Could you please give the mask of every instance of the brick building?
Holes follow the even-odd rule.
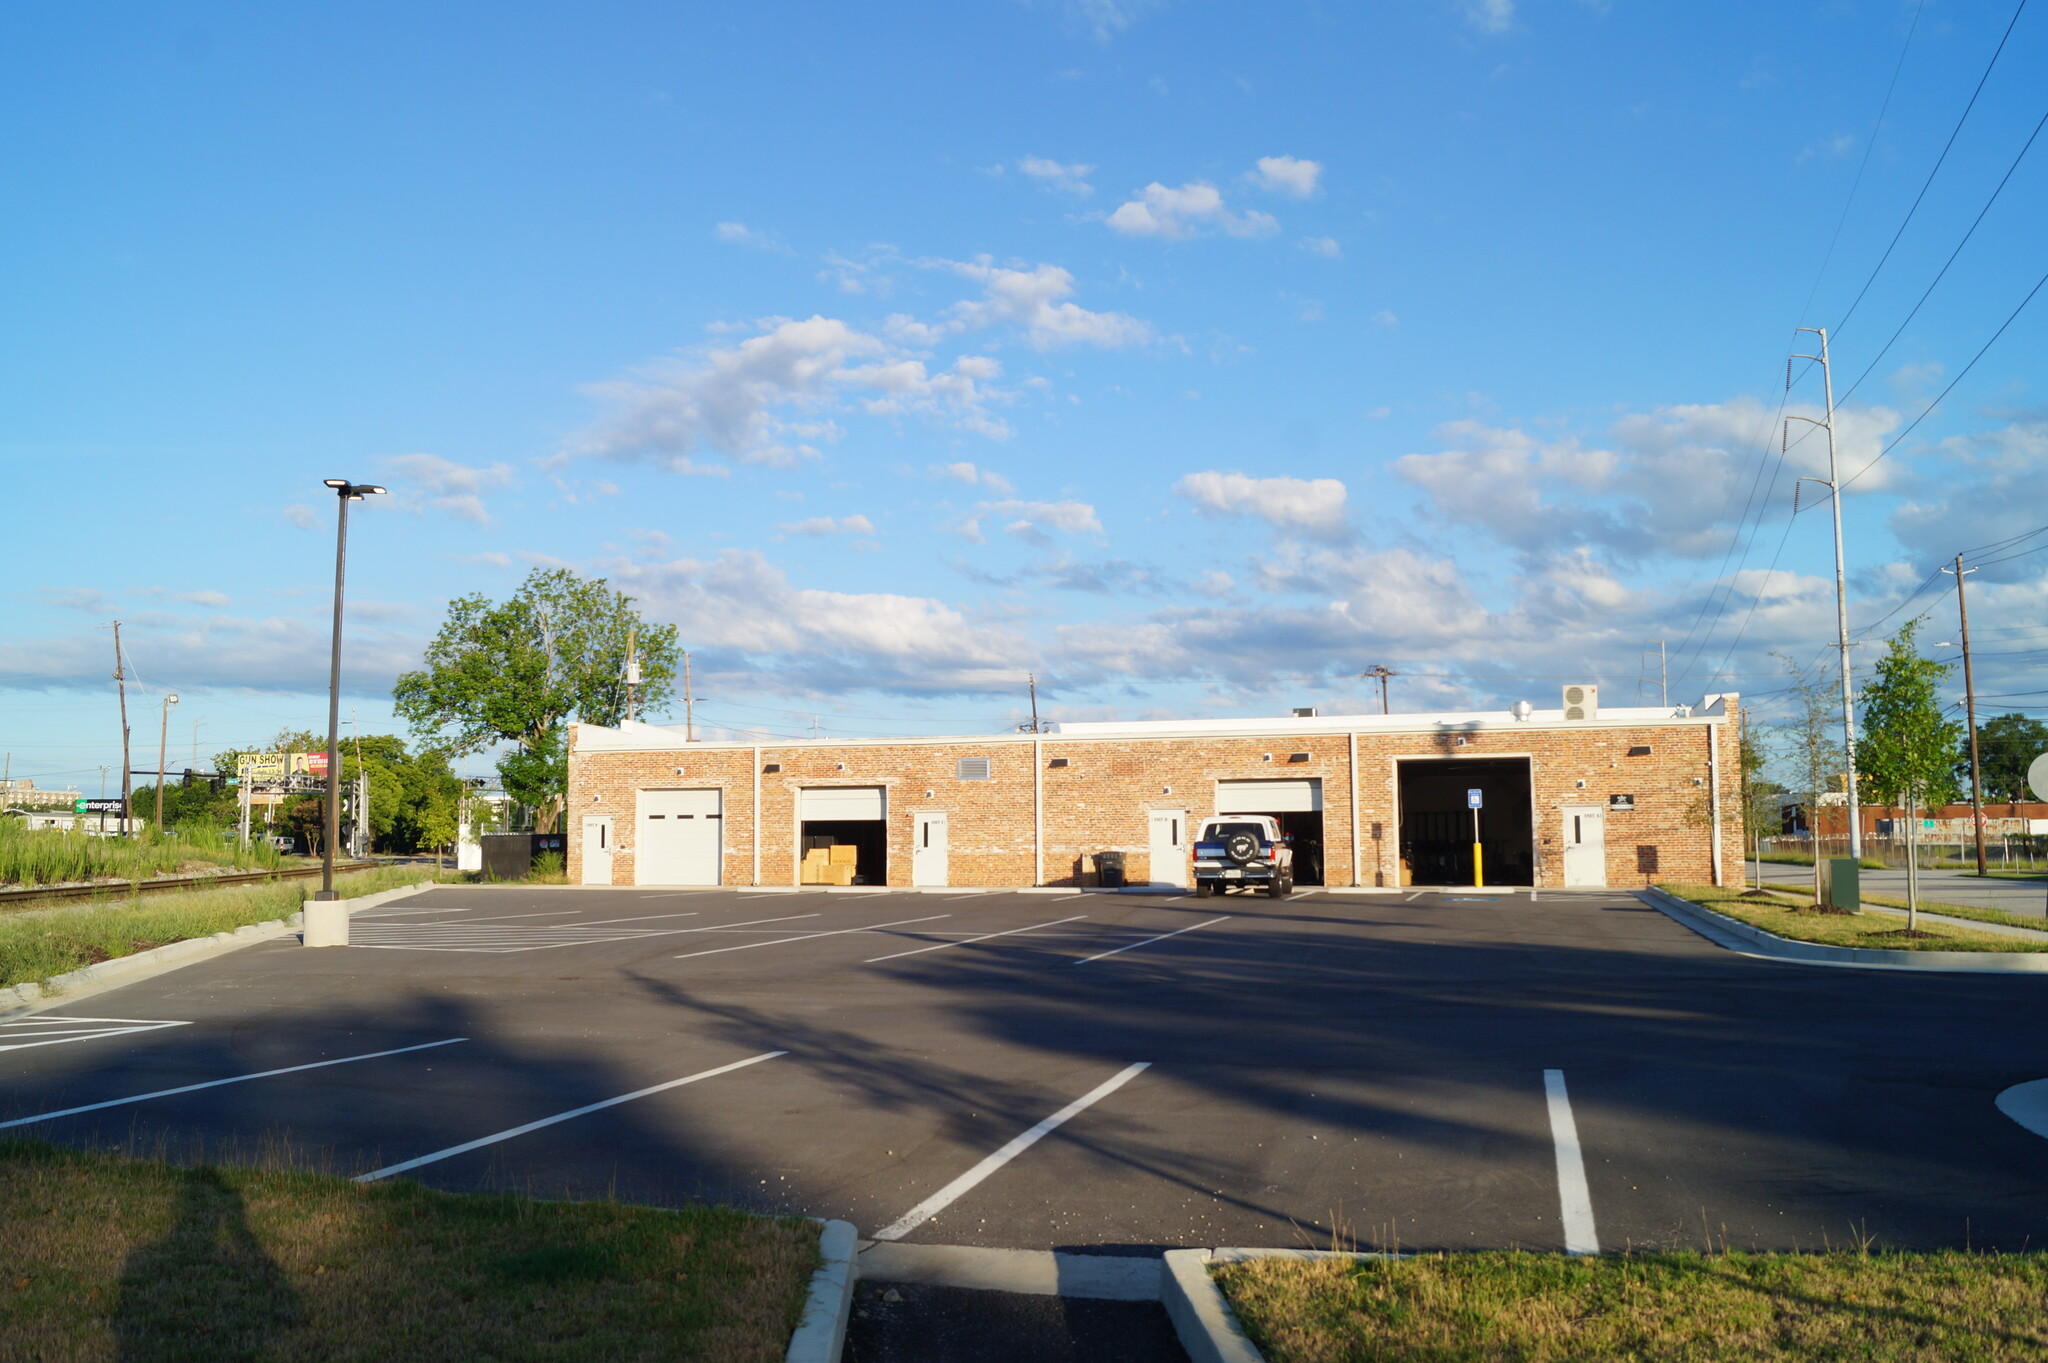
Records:
[[[1741,857],[1737,697],[1717,694],[1695,707],[1604,708],[1583,719],[1552,711],[1061,724],[1057,732],[942,738],[689,743],[677,729],[637,723],[571,728],[567,816],[570,879],[588,884],[799,885],[806,849],[836,846],[860,885],[994,887],[1095,884],[1097,854],[1122,851],[1130,883],[1186,884],[1190,828],[1214,813],[1272,813],[1294,839],[1298,884],[1340,887],[1472,884],[1473,819],[1467,792],[1479,791],[1478,833],[1487,885],[1631,887],[1662,879],[1719,883],[1730,860]]]

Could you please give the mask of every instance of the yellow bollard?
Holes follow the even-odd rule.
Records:
[[[1482,844],[1476,841],[1473,845],[1474,869],[1474,887],[1483,887]]]

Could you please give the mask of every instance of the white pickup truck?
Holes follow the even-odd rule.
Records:
[[[1263,815],[1224,815],[1203,819],[1194,838],[1192,868],[1197,896],[1208,897],[1233,888],[1261,889],[1270,897],[1282,897],[1294,889],[1293,850],[1275,818]]]

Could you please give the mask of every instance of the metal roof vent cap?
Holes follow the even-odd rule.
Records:
[[[1511,708],[1512,715],[1518,721],[1527,721],[1533,713],[1534,706],[1527,700],[1518,700]]]

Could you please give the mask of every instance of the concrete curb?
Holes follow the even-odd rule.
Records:
[[[251,945],[291,935],[301,930],[301,913],[284,920],[274,920],[187,940],[95,964],[53,977],[44,984],[28,983],[0,990],[0,1020],[23,1015],[75,1002],[107,990]],[[435,886],[417,884],[345,902],[358,907],[382,903]]]
[[[1160,1295],[1181,1343],[1193,1363],[1264,1363],[1264,1356],[1250,1340],[1210,1274],[1211,1264],[1244,1262],[1262,1258],[1289,1258],[1308,1261],[1331,1259],[1358,1261],[1399,1258],[1405,1255],[1359,1252],[1230,1247],[1168,1251],[1165,1256]]]
[[[1213,1251],[1203,1249],[1167,1251],[1162,1272],[1162,1302],[1191,1363],[1264,1363],[1263,1355],[1249,1339],[1207,1270]]]
[[[803,1312],[786,1354],[786,1363],[838,1363],[842,1353],[850,1315],[854,1287],[858,1276],[855,1257],[858,1240],[855,1226],[844,1220],[824,1220],[820,1235],[821,1266],[813,1274]]]
[[[1636,897],[1721,947],[1749,956],[1793,963],[1867,969],[1927,971],[1957,973],[2017,973],[2048,974],[2048,953],[1924,952],[1841,947],[1792,941],[1651,887],[1634,893]]]

